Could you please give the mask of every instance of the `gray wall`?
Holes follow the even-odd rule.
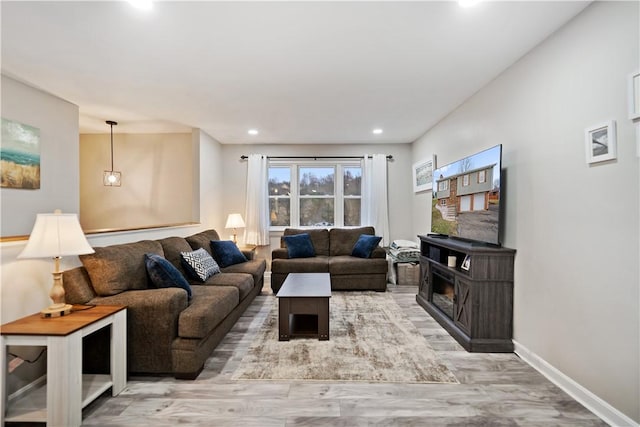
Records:
[[[506,209],[504,245],[517,250],[514,313],[514,338],[518,344],[635,421],[640,421],[639,362],[639,172],[633,123],[627,118],[627,76],[639,67],[639,11],[637,2],[605,2],[592,5],[443,120],[415,143],[413,149],[414,160],[435,152],[439,164],[445,164],[499,143],[503,144],[504,198]],[[612,119],[617,121],[618,157],[616,161],[592,165],[585,164],[584,128]],[[420,194],[413,199],[414,234],[430,230],[429,218],[419,215],[430,203],[430,194]]]

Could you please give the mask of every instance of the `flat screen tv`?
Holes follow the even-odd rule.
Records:
[[[500,245],[500,200],[501,158],[502,146],[498,145],[438,168],[433,173],[433,188],[431,232],[439,235],[496,245]]]

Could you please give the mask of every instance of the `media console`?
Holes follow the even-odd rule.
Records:
[[[515,250],[502,247],[480,244],[439,236],[421,235],[420,277],[419,290],[415,300],[469,352],[513,352],[512,334],[514,262]],[[449,256],[455,257],[455,267],[448,267]]]

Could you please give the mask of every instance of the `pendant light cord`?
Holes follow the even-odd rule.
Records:
[[[111,172],[113,175],[114,168],[113,163],[114,165],[113,145],[113,126],[118,124],[114,121],[106,121],[106,123],[110,125],[111,129],[111,146]]]

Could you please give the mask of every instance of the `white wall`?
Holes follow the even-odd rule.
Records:
[[[517,250],[516,261],[514,315],[514,341],[636,422],[640,422],[639,283],[639,172],[633,125],[627,117],[627,76],[639,67],[639,8],[637,2],[596,2],[434,127],[414,144],[413,155],[416,160],[432,153],[438,154],[438,164],[445,164],[499,143],[503,144],[503,166],[506,170],[504,200],[506,209],[504,245]],[[617,121],[618,157],[616,161],[588,166],[585,161],[584,129],[610,119]],[[428,195],[418,195],[413,201],[415,234],[429,229],[429,219],[416,215],[429,205]]]
[[[352,144],[302,145],[284,144],[282,145],[222,145],[225,204],[223,208],[224,219],[230,213],[239,212],[244,215],[246,191],[247,162],[240,160],[240,156],[258,153],[273,156],[355,156],[380,153],[394,156],[392,160],[388,162],[390,240],[401,239],[416,240],[416,236],[411,227],[412,218],[410,208],[412,191],[411,156],[411,144],[378,144],[360,145]]]
[[[191,175],[193,160],[192,134],[175,133],[149,134],[120,134],[114,128],[114,169],[122,173],[122,184],[118,187],[103,186],[103,171],[110,169],[110,134],[80,134],[80,221],[84,230],[91,231],[110,229],[123,229],[183,223],[191,222],[194,215],[192,200],[199,196],[194,191],[194,180],[198,178]]]

